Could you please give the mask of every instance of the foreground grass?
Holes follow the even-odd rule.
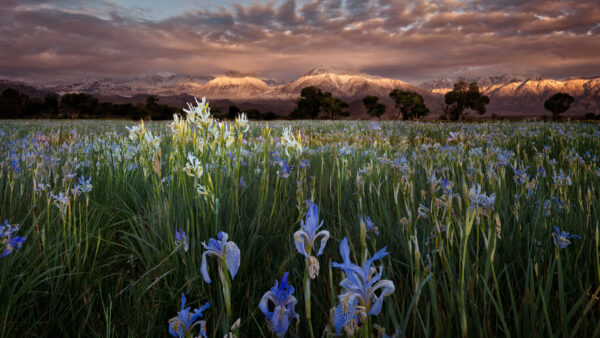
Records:
[[[343,275],[329,263],[341,261],[337,244],[347,236],[356,262],[360,260],[361,216],[371,216],[380,234],[370,233],[367,248],[372,253],[386,245],[392,253],[376,264],[384,265],[384,278],[394,281],[395,293],[385,299],[381,313],[370,321],[390,334],[397,331],[407,336],[600,336],[600,255],[599,246],[600,130],[597,125],[539,123],[448,124],[341,122],[281,122],[273,125],[255,124],[229,148],[212,143],[196,154],[205,167],[201,178],[185,174],[186,153],[200,146],[176,139],[164,123],[145,126],[161,137],[159,149],[147,149],[127,138],[126,122],[13,122],[0,123],[0,219],[21,225],[20,235],[27,237],[23,247],[0,259],[0,336],[166,336],[168,320],[177,314],[182,291],[194,308],[209,301],[212,305],[204,314],[209,336],[218,337],[228,332],[219,282],[205,283],[199,273],[204,241],[225,230],[241,250],[241,266],[232,283],[233,318],[241,318],[240,337],[270,336],[264,316],[257,308],[262,295],[288,270],[299,304],[300,323],[291,325],[288,335],[308,336],[303,303],[304,258],[295,250],[293,236],[306,212],[305,200],[315,201],[331,237],[320,260],[320,273],[312,283],[312,325],[317,336],[330,331],[330,309],[336,305]],[[303,151],[287,155],[279,139],[283,125],[301,132]],[[468,191],[479,184],[486,197],[496,193],[492,208],[476,207]],[[582,237],[561,250],[553,241],[554,226]],[[91,192],[72,194],[80,176],[92,177]],[[183,229],[189,237],[189,252],[175,245],[175,229]],[[63,213],[50,193],[70,196]],[[448,180],[450,192],[431,180],[432,176]],[[206,193],[198,194],[196,183],[205,187]],[[292,168],[288,177],[284,173],[286,163]],[[216,277],[216,264],[208,267]]]

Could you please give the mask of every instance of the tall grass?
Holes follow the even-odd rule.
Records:
[[[526,123],[436,124],[384,122],[280,122],[268,125],[252,122],[249,131],[222,154],[211,144],[198,157],[205,167],[201,178],[190,177],[183,169],[191,143],[178,142],[165,124],[153,123],[145,127],[161,137],[160,152],[129,140],[125,122],[95,122],[5,121],[0,124],[0,219],[20,226],[19,235],[27,237],[23,247],[0,259],[0,337],[27,336],[167,336],[167,321],[178,313],[182,291],[193,308],[210,301],[211,307],[204,313],[209,337],[220,337],[230,330],[223,323],[227,315],[218,281],[207,285],[199,274],[204,242],[224,230],[241,250],[241,268],[232,282],[232,319],[241,318],[240,337],[271,336],[257,302],[287,270],[299,304],[300,324],[293,323],[287,335],[309,336],[303,310],[305,259],[295,250],[293,236],[306,212],[305,199],[318,204],[325,228],[331,233],[317,278],[311,282],[311,322],[316,337],[331,331],[330,310],[336,305],[342,273],[328,264],[341,261],[338,246],[342,238],[348,237],[355,262],[360,261],[361,237],[360,221],[363,214],[372,218],[380,235],[370,233],[366,245],[371,254],[386,245],[391,254],[383,259],[384,277],[395,282],[395,294],[386,298],[380,315],[369,319],[375,328],[407,336],[548,336],[579,337],[600,335],[600,211],[598,200],[600,185],[600,130],[597,125],[576,123]],[[279,139],[284,125],[301,134],[303,152],[288,157]],[[486,196],[496,193],[493,208],[476,207],[468,192],[479,183]],[[582,237],[563,249],[554,245],[553,226]],[[73,190],[80,176],[92,177],[93,190],[74,196]],[[175,229],[184,229],[190,241],[188,253],[175,245]],[[70,197],[64,216],[49,193],[66,192]],[[452,193],[446,192],[430,177],[451,181]],[[285,160],[292,168],[289,178],[281,173]],[[518,181],[514,169],[526,171],[525,182]],[[204,196],[197,193],[196,182],[209,190]],[[50,185],[46,190],[33,191],[40,182]],[[572,183],[559,181],[561,171]],[[209,270],[216,273],[216,265],[209,260]]]

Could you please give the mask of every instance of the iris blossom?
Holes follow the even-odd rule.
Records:
[[[240,265],[240,250],[236,244],[231,241],[227,241],[228,237],[228,234],[224,232],[219,232],[217,235],[217,240],[210,238],[208,244],[202,243],[202,246],[207,250],[202,254],[201,269],[201,273],[205,282],[212,283],[209,274],[208,275],[206,256],[211,255],[217,257],[219,261],[220,268],[223,268],[222,264],[224,263],[229,271],[232,279],[235,277]]]
[[[569,232],[562,231],[556,226],[554,226],[555,231],[556,232],[552,234],[554,243],[557,246],[561,249],[567,248],[566,247],[570,244],[571,244],[570,238],[576,238],[580,239],[581,237],[577,235],[571,234],[567,233]]]
[[[370,267],[373,262],[386,256],[391,252],[386,252],[386,247],[377,252],[361,266],[354,264],[350,259],[350,252],[347,238],[344,238],[340,244],[340,252],[343,259],[342,263],[332,263],[332,267],[342,269],[347,277],[339,284],[345,289],[343,293],[338,296],[340,302],[335,310],[334,319],[337,334],[339,335],[342,328],[348,325],[356,326],[359,321],[364,321],[368,315],[377,315],[381,312],[384,297],[392,294],[395,290],[395,286],[391,280],[381,280],[383,268],[381,265],[378,272],[375,267]]]
[[[318,214],[319,210],[318,206],[310,201],[306,201],[309,205],[307,213],[304,220],[301,221],[301,229],[294,233],[294,241],[297,251],[308,259],[311,278],[312,280],[318,275],[319,265],[318,261],[312,254],[313,248],[316,249],[315,242],[321,236],[320,244],[316,256],[319,256],[323,253],[326,243],[330,236],[329,232],[326,230],[317,231],[323,226],[323,220],[319,224]]]
[[[181,229],[177,230],[176,229],[175,237],[176,235],[175,242],[176,246],[183,246],[181,247],[185,250],[183,251],[186,252],[189,250],[189,245],[186,233]]]
[[[202,312],[206,310],[210,305],[207,301],[200,309],[196,309],[190,313],[191,307],[185,307],[186,299],[183,293],[181,295],[181,310],[179,311],[177,316],[169,320],[169,333],[174,337],[189,337],[193,328],[198,325],[200,326],[200,336],[207,338],[206,337],[206,322],[198,320],[202,317]]]
[[[295,288],[288,283],[288,271],[283,276],[280,285],[276,279],[274,286],[264,294],[259,304],[259,308],[267,318],[271,330],[279,336],[283,336],[287,332],[289,325],[293,319],[299,320],[299,316],[294,309],[297,302],[296,298],[293,295]],[[269,307],[269,303],[272,303],[273,307],[273,311],[270,311]]]
[[[361,219],[362,224],[364,224],[366,233],[366,237],[369,238],[369,237],[368,233],[371,232],[375,233],[376,236],[380,235],[377,227],[369,216],[363,216]]]
[[[5,224],[0,226],[0,245],[4,247],[4,249],[1,258],[5,257],[14,251],[14,249],[17,249],[21,247],[23,242],[27,239],[25,237],[13,236],[19,230],[19,226],[8,224],[8,220],[5,220]]]

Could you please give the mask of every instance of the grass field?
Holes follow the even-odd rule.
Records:
[[[200,319],[206,323],[190,329],[195,337],[205,328],[208,337],[222,337],[233,326],[238,337],[273,336],[271,330],[302,337],[334,335],[337,328],[342,335],[354,330],[355,336],[376,337],[383,334],[415,337],[438,336],[540,336],[587,337],[600,335],[600,201],[600,127],[593,124],[540,122],[455,124],[380,122],[295,122],[218,124],[204,110],[198,107],[185,119],[168,124],[85,121],[0,121],[0,220],[20,228],[4,226],[1,248],[6,255],[0,259],[0,336],[107,337],[168,336],[170,325],[191,323],[168,321],[180,312],[182,292],[193,310],[209,302]],[[274,301],[292,301],[267,317],[258,307],[262,297],[285,274],[294,291],[274,288]],[[206,268],[212,282],[207,284],[201,271],[203,252],[221,244],[213,240],[221,230],[229,235],[225,256],[206,255]],[[316,223],[317,207],[320,230],[328,230],[311,245],[296,245],[302,223],[308,233]],[[380,276],[367,266],[385,245],[389,254],[372,262]],[[350,254],[343,259],[339,249],[346,237]],[[298,320],[290,307],[296,297]],[[309,298],[310,322],[304,299]],[[235,258],[239,247],[239,270]]]

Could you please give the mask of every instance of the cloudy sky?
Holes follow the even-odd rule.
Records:
[[[414,83],[440,77],[495,75],[506,73],[535,73],[554,78],[600,75],[600,6],[597,0],[473,0],[283,0],[261,1],[227,0],[53,0],[0,0],[0,77],[33,81],[72,81],[84,78],[123,77],[162,72],[182,74],[218,74],[231,70],[284,80],[291,80],[317,66],[330,66],[394,78]]]

